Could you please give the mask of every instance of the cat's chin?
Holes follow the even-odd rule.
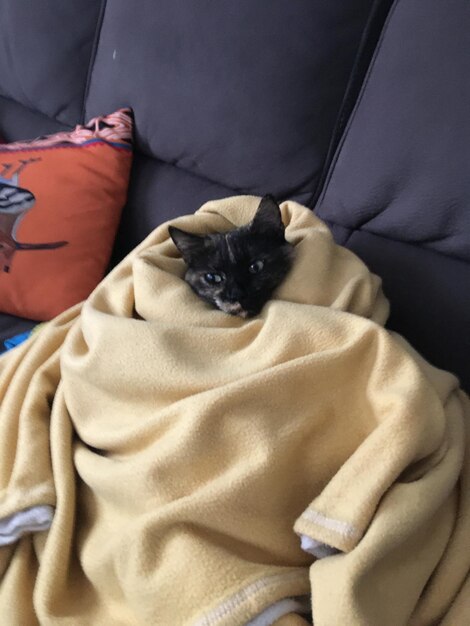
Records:
[[[242,307],[240,303],[232,303],[222,302],[216,301],[216,305],[222,312],[245,319],[254,315],[255,314],[246,310]]]
[[[241,310],[237,312],[230,312],[229,314],[234,316],[239,317],[243,319],[246,319],[256,314],[254,314],[249,312],[245,310]]]

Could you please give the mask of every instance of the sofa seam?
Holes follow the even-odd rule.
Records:
[[[74,125],[59,120],[54,117],[52,117],[45,113],[39,110],[31,108],[31,107],[9,96],[0,93],[0,99],[2,99],[12,103],[25,109],[29,112],[38,115],[58,124],[60,126],[67,127],[71,129],[74,128]]]
[[[317,199],[314,209],[318,209],[322,203],[328,190],[339,159],[354,122],[372,76],[376,67],[381,50],[392,19],[401,0],[395,0],[391,7],[386,19],[380,36],[372,58],[364,79],[361,89],[344,131],[330,165],[324,184],[323,188]]]
[[[97,56],[105,14],[107,6],[107,0],[102,0],[99,14],[94,36],[93,44],[90,56],[82,102],[80,117],[80,123],[85,124],[86,105],[91,85],[91,82]]]
[[[375,0],[367,18],[358,46],[354,61],[338,111],[337,118],[332,130],[331,138],[322,167],[309,204],[310,209],[315,207],[327,182],[328,175],[349,120],[353,113],[355,106],[354,97],[357,101],[363,85],[358,83],[356,93],[354,94],[355,85],[361,75],[360,66],[367,64],[363,71],[362,80],[364,81],[374,56],[378,44],[394,0]],[[362,57],[366,50],[369,41],[377,29],[374,22],[382,6],[390,2],[385,17],[380,23],[380,30],[377,34],[377,39],[373,49],[364,61]]]

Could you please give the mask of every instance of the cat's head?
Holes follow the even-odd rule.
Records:
[[[285,229],[282,220],[279,206],[271,196],[265,196],[261,201],[253,220],[248,224],[223,234],[217,233],[204,236],[192,234],[172,226],[168,227],[170,235],[188,267],[184,278],[198,296],[226,313],[246,318],[258,314],[285,277],[291,268],[294,247],[285,240]]]

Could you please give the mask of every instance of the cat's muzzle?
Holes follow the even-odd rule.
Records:
[[[229,314],[238,316],[243,318],[247,318],[249,316],[249,312],[245,310],[239,302],[229,303],[223,302],[225,303],[220,303],[219,308],[223,311]]]

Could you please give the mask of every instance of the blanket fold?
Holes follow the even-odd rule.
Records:
[[[335,244],[327,227],[308,210],[292,201],[281,204],[287,239],[295,245],[295,262],[290,274],[260,315],[247,321],[210,308],[183,282],[184,264],[168,235],[168,223],[159,227],[104,279],[87,301],[59,316],[26,342],[0,358],[0,546],[0,613],[8,625],[44,624],[254,626],[306,624],[310,597],[315,626],[386,625],[466,624],[464,592],[470,564],[468,541],[470,527],[468,401],[454,376],[431,367],[403,338],[384,329],[389,307],[378,280],[352,252]],[[226,231],[250,221],[260,200],[246,195],[208,203],[193,215],[171,221],[174,225],[197,234]]]

